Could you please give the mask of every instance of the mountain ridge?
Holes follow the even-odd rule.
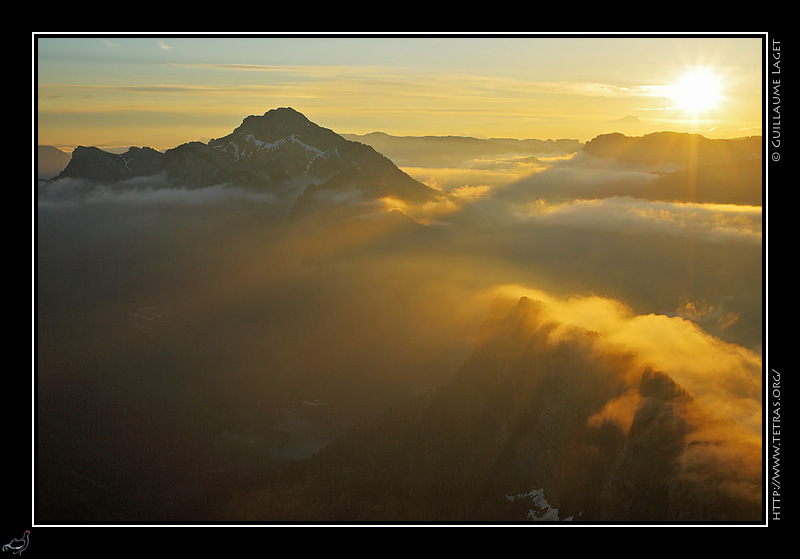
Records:
[[[396,136],[381,132],[373,132],[366,134],[343,134],[343,137],[370,145],[380,152],[385,154],[398,164],[410,166],[435,166],[439,164],[451,164],[476,159],[505,156],[509,154],[532,156],[552,156],[565,155],[580,151],[583,145],[578,140],[568,139],[546,139],[482,138],[454,135]]]
[[[760,135],[726,139],[711,139],[699,134],[661,131],[638,136],[627,136],[618,132],[598,135],[583,146],[583,152],[591,156],[616,159],[621,162],[647,165],[670,162],[682,167],[696,165],[700,162],[707,164],[725,163],[761,156],[763,139]]]
[[[80,146],[76,148],[69,163],[51,182],[67,178],[91,181],[95,183],[117,183],[129,179],[161,175],[171,184],[187,188],[200,188],[221,184],[236,184],[294,201],[302,197],[305,207],[326,192],[353,189],[368,199],[395,197],[415,203],[422,203],[439,198],[440,192],[412,178],[372,147],[345,139],[329,129],[318,126],[292,108],[285,107],[270,110],[260,116],[250,115],[228,135],[207,142],[188,142],[162,152],[149,148],[130,148],[126,153],[115,155],[98,148]]]
[[[286,179],[287,168],[262,170],[260,175],[251,171],[237,174],[233,167],[225,170],[221,158],[213,164],[224,168],[209,176],[199,173],[192,173],[187,170],[186,159],[198,162],[218,159],[208,147],[227,155],[235,163],[250,159],[266,161],[265,152],[286,155],[292,146],[295,152],[306,151],[306,158],[301,161],[303,172],[330,170],[334,160],[346,155],[388,160],[387,169],[401,165],[421,166],[431,157],[447,160],[515,153],[544,156],[565,155],[581,152],[594,157],[615,159],[621,162],[642,165],[671,163],[683,168],[701,160],[706,164],[724,164],[732,161],[741,162],[761,155],[761,135],[711,140],[700,134],[663,131],[637,136],[630,136],[617,132],[601,134],[584,143],[570,139],[546,139],[480,138],[452,135],[396,136],[377,131],[364,134],[339,134],[315,124],[301,113],[288,106],[267,111],[264,115],[248,115],[230,134],[206,142],[188,142],[161,152],[148,147],[132,148],[120,154],[127,165],[136,164],[140,151],[144,154],[166,154],[172,179],[182,179],[184,183],[207,186],[214,181],[230,178],[243,182]],[[69,171],[70,155],[52,146],[36,146],[39,162],[39,178],[50,180],[67,177],[92,179],[93,173],[78,170],[85,162]],[[107,177],[115,181],[144,174],[140,171],[128,174],[118,169]],[[78,157],[85,158],[88,147],[110,155],[118,154],[90,146],[77,146]],[[313,142],[303,141],[303,132],[313,135]],[[57,162],[53,162],[55,150],[60,154]]]

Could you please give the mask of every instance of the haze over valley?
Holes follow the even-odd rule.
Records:
[[[762,351],[764,339],[763,140],[760,132],[721,136],[671,127],[634,134],[611,130],[589,136],[541,134],[533,123],[525,135],[387,132],[329,125],[342,120],[285,103],[242,114],[229,129],[209,128],[200,140],[117,148],[79,141],[37,145],[35,208],[35,523],[45,525],[212,522],[295,523],[510,523],[759,523],[764,520]]]

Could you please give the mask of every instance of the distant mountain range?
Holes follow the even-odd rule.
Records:
[[[63,171],[70,161],[71,155],[60,150],[53,146],[39,145],[37,148],[37,179],[49,179],[54,177]]]
[[[762,136],[733,139],[709,139],[696,134],[660,132],[632,138],[619,133],[601,135],[584,144],[570,139],[547,140],[442,136],[400,137],[377,132],[364,135],[340,134],[319,126],[292,108],[277,108],[258,116],[249,116],[229,135],[206,142],[191,142],[160,152],[148,147],[132,147],[119,155],[94,147],[77,147],[70,156],[51,146],[37,146],[38,178],[54,181],[67,178],[101,184],[111,184],[144,177],[159,177],[169,185],[187,188],[199,188],[223,184],[240,185],[290,202],[296,208],[306,209],[335,200],[394,198],[411,203],[423,203],[447,196],[444,192],[430,187],[406,174],[398,165],[419,167],[455,165],[473,159],[513,156],[530,158],[581,153],[591,157],[619,160],[620,164],[663,168],[661,175],[645,189],[638,189],[634,195],[648,199],[683,200],[688,189],[695,194],[692,201],[761,204],[760,180],[762,171]],[[687,168],[698,170],[687,176]]]
[[[445,164],[454,164],[472,159],[491,158],[512,154],[532,157],[562,155],[580,152],[583,144],[577,140],[571,139],[543,140],[539,139],[479,138],[460,136],[394,136],[380,132],[373,132],[365,135],[346,134],[342,137],[370,145],[401,166],[435,166]]]

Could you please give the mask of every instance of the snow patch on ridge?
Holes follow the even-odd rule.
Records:
[[[528,511],[528,518],[535,521],[572,521],[574,517],[570,516],[562,519],[559,516],[559,511],[551,506],[544,496],[544,488],[529,491],[528,493],[513,495],[506,495],[506,501],[513,502],[519,499],[529,499],[534,507]]]
[[[234,139],[230,140],[227,144],[211,146],[228,154],[237,162],[247,158],[257,152],[274,150],[289,142],[303,147],[307,153],[308,163],[305,170],[306,174],[317,157],[327,161],[330,158],[328,153],[299,139],[292,133],[290,137],[280,139],[273,142],[266,142],[255,137],[252,133],[248,133],[239,137],[238,141]],[[334,154],[339,157],[338,151]]]

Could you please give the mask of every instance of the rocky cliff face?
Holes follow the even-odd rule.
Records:
[[[242,183],[241,173],[233,162],[222,153],[200,142],[191,142],[166,151],[164,155],[163,167],[172,183],[178,186],[193,188],[201,188],[219,184]]]

